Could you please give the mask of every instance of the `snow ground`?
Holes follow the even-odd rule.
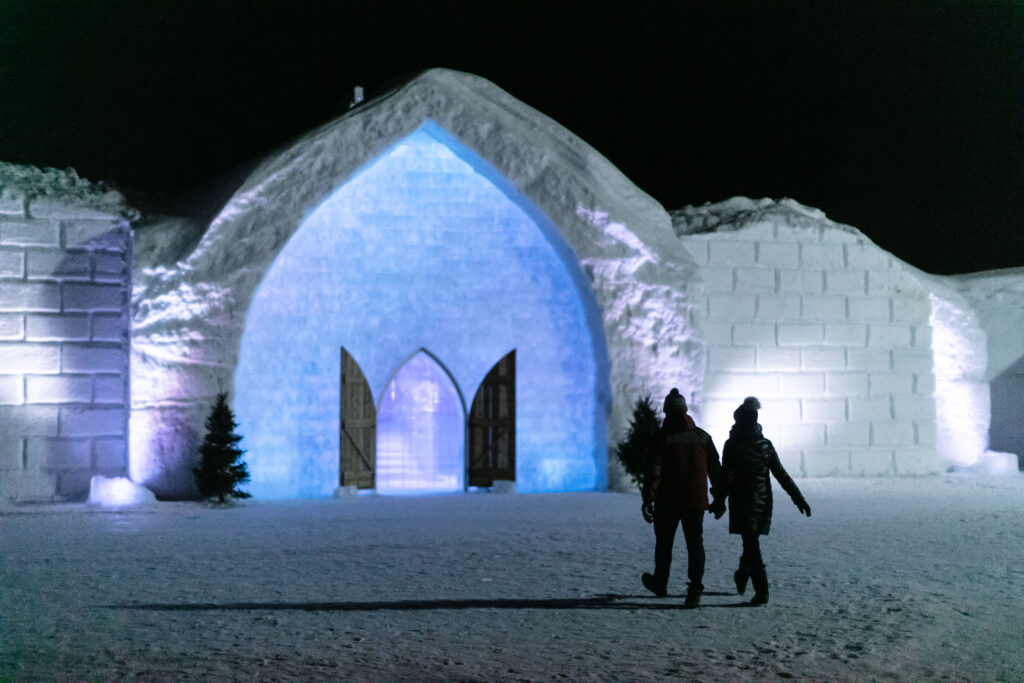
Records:
[[[766,678],[1022,680],[1024,668],[1024,476],[989,480],[948,475],[914,479],[800,480],[814,515],[808,520],[779,492],[772,532],[762,543],[773,591],[768,607],[749,607],[730,588],[740,540],[727,534],[726,520],[706,519],[707,591],[700,610],[681,610],[686,558],[679,533],[669,599],[654,598],[640,586],[639,573],[652,569],[653,531],[641,520],[639,495],[608,493],[541,495],[474,494],[417,498],[368,497],[296,502],[245,502],[229,510],[176,502],[119,514],[76,505],[0,509],[0,680],[456,680],[539,680],[762,679]]]

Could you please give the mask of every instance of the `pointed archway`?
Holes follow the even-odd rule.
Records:
[[[426,125],[394,146],[329,196],[303,221],[264,276],[248,310],[235,377],[236,412],[245,426],[253,495],[261,497],[310,497],[331,495],[340,481],[355,477],[358,486],[383,492],[461,490],[466,486],[465,403],[460,403],[458,474],[448,465],[423,469],[421,456],[397,456],[382,449],[398,447],[401,429],[387,427],[387,411],[402,392],[394,373],[421,349],[430,349],[454,387],[478,387],[499,358],[515,347],[515,459],[498,478],[515,477],[517,492],[586,490],[601,486],[604,474],[605,405],[601,400],[600,330],[594,328],[586,299],[573,274],[580,266],[565,256],[550,224],[485,163],[435,125]],[[352,442],[342,427],[342,399],[340,345],[358,361],[369,390],[377,400],[377,450],[372,481],[369,460],[340,462],[339,453]]]
[[[464,487],[465,413],[460,393],[450,375],[428,352],[420,350],[399,368],[389,382],[381,398],[377,421],[376,489],[381,494],[402,494],[463,491]]]

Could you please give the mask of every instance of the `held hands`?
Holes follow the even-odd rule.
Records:
[[[811,516],[811,509],[808,503],[807,503],[802,497],[794,501],[799,511],[809,517]]]
[[[642,514],[645,522],[649,523],[653,523],[654,519],[654,501],[643,502],[641,509]]]
[[[726,506],[724,500],[714,500],[709,507],[709,511],[713,514],[716,520],[721,518],[725,513],[726,511]]]

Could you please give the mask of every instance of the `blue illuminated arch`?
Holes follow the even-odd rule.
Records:
[[[330,496],[338,482],[339,386],[338,347],[345,346],[358,360],[378,404],[394,371],[419,350],[427,347],[443,359],[455,386],[475,388],[510,348],[517,348],[517,491],[589,490],[606,486],[605,418],[608,401],[608,360],[599,310],[574,254],[545,215],[488,164],[431,121],[362,167],[307,216],[269,267],[252,300],[241,342],[235,378],[235,409],[246,440],[253,494],[262,497]]]

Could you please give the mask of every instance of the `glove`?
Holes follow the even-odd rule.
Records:
[[[794,501],[799,511],[809,517],[811,516],[811,509],[808,503],[807,503],[802,497]]]
[[[654,504],[653,500],[648,502],[643,502],[641,510],[645,522],[650,523],[654,522]]]
[[[716,520],[721,518],[726,512],[726,507],[724,501],[720,500],[714,500],[709,507],[709,511],[713,514]]]

